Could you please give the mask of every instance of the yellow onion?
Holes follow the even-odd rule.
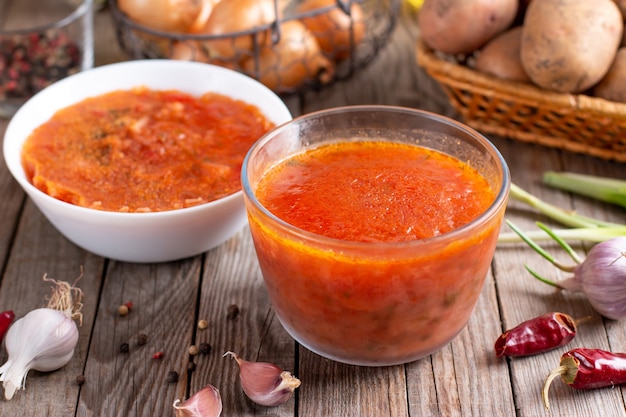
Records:
[[[202,6],[194,21],[188,29],[188,32],[193,33],[197,33],[203,31],[212,12],[215,6],[221,0],[202,0]]]
[[[206,52],[202,48],[200,43],[192,40],[185,41],[177,41],[173,42],[168,58],[178,60],[189,61],[193,61],[205,63],[209,63],[209,58]]]
[[[266,26],[279,19],[274,0],[220,0],[214,7],[204,27],[199,32],[215,36],[221,36],[221,39],[209,40],[206,44],[213,55],[223,58],[238,58],[255,48],[255,41],[260,46],[265,45],[271,42],[271,28],[254,30],[256,28]],[[236,32],[253,31],[255,34],[250,34],[235,36]]]
[[[292,20],[284,23],[280,26],[280,39],[276,44],[265,46],[259,52],[258,60],[254,57],[250,57],[242,62],[242,67],[245,72],[254,76],[271,89],[277,91],[288,91],[298,87],[307,82],[318,84],[327,84],[332,80],[335,70],[334,63],[324,55],[316,39],[306,27],[299,20]]]
[[[186,61],[192,61],[217,65],[231,69],[238,70],[239,68],[237,61],[210,57],[202,41],[188,40],[178,41],[173,42],[167,58]]]
[[[296,7],[298,13],[304,15],[300,19],[317,39],[324,52],[336,59],[343,59],[348,57],[356,46],[363,40],[365,33],[365,21],[363,9],[357,2],[343,0],[351,6],[349,15],[337,5],[337,0],[305,0]],[[326,11],[317,13],[322,9],[327,9]]]
[[[148,28],[169,32],[186,32],[196,20],[203,7],[204,0],[118,0],[118,8],[134,21]]]

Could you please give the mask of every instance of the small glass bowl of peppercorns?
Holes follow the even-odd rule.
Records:
[[[11,117],[28,98],[49,85],[67,76],[92,67],[93,63],[93,0],[5,0],[0,3],[0,117]]]

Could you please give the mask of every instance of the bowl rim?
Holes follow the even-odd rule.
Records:
[[[167,210],[146,212],[128,212],[101,210],[72,204],[51,196],[34,186],[27,178],[21,162],[21,153],[16,154],[14,150],[21,151],[24,142],[28,136],[20,137],[12,137],[13,141],[7,140],[12,136],[18,136],[13,133],[16,123],[20,122],[24,114],[28,114],[30,107],[47,96],[62,92],[65,88],[84,78],[94,77],[100,73],[106,73],[124,67],[146,67],[153,70],[155,65],[173,67],[202,68],[209,72],[217,74],[225,74],[233,80],[251,85],[269,96],[277,99],[275,105],[281,104],[279,111],[292,118],[291,113],[281,98],[270,89],[258,81],[239,72],[215,65],[191,61],[160,59],[143,59],[117,62],[96,67],[71,75],[48,86],[31,97],[15,114],[8,123],[4,136],[3,147],[3,157],[7,168],[13,177],[31,198],[35,197],[41,201],[60,209],[67,210],[69,214],[98,216],[107,219],[118,220],[125,217],[129,218],[151,220],[160,217],[178,216],[187,213],[208,210],[212,207],[226,204],[243,197],[243,187],[232,193],[210,201],[193,206]],[[69,104],[53,109],[52,114],[64,107],[78,103],[83,99],[78,99]],[[177,87],[170,87],[156,88],[148,86],[148,88],[159,90],[177,89]],[[47,121],[49,117],[39,123],[33,124],[31,131]],[[107,92],[122,89],[122,87],[113,87],[106,90]],[[271,122],[278,126],[284,122]],[[20,144],[14,144],[17,139]],[[258,108],[262,113],[264,109]]]
[[[374,248],[408,248],[455,240],[467,234],[492,220],[501,208],[505,210],[511,183],[511,178],[508,164],[499,150],[488,138],[473,128],[446,116],[425,110],[400,106],[388,105],[369,104],[367,105],[350,105],[324,109],[301,115],[263,135],[249,150],[243,162],[241,178],[244,196],[258,210],[272,222],[292,235],[308,241],[321,242],[329,242],[335,247],[341,247],[345,249]],[[278,133],[289,125],[326,115],[342,114],[357,112],[382,112],[397,112],[417,114],[421,117],[463,132],[474,138],[485,150],[491,154],[502,174],[502,183],[492,203],[477,217],[465,224],[446,233],[416,240],[397,242],[372,242],[348,241],[327,236],[302,229],[283,220],[268,210],[257,198],[248,179],[248,166],[252,157],[268,142]]]

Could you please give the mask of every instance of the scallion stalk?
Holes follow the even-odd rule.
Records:
[[[596,242],[602,242],[617,237],[626,236],[626,224],[622,224],[607,222],[578,214],[571,210],[566,210],[554,205],[548,203],[529,193],[515,184],[511,184],[510,191],[510,198],[522,202],[537,210],[542,214],[566,226],[572,227],[569,229],[556,229],[552,230],[548,233],[544,230],[539,230],[524,233],[530,239],[541,241],[552,240],[556,237],[567,241],[578,240]],[[521,241],[520,233],[512,233],[504,232],[499,235],[498,243],[512,243]]]
[[[592,242],[602,242],[617,237],[626,236],[626,225],[621,226],[584,228],[560,229],[553,229],[552,232],[562,239],[567,241],[578,240]],[[542,241],[553,240],[548,234],[540,230],[526,231],[525,234],[530,238],[536,241]],[[505,232],[500,234],[499,239],[499,243],[509,243],[520,242],[521,240],[518,234],[510,232]]]
[[[606,222],[596,219],[578,214],[570,210],[566,210],[548,203],[531,194],[514,184],[511,184],[510,191],[510,197],[516,200],[523,202],[539,211],[539,212],[552,219],[566,226],[578,228],[611,227],[624,225],[614,223]]]
[[[626,181],[617,179],[566,172],[555,172],[549,171],[544,173],[543,178],[543,183],[552,187],[563,190],[572,192],[609,203],[619,205],[626,208]]]

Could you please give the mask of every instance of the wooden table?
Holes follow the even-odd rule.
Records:
[[[559,293],[530,277],[523,267],[526,262],[542,274],[557,278],[565,277],[523,244],[499,245],[475,313],[464,331],[455,340],[430,357],[402,366],[370,368],[343,365],[321,358],[295,343],[277,322],[264,287],[247,229],[216,249],[191,259],[161,264],[131,264],[104,259],[79,249],[60,235],[25,196],[2,162],[0,166],[0,255],[1,263],[0,310],[13,309],[18,317],[43,304],[49,289],[42,276],[72,281],[84,270],[79,284],[85,295],[79,344],[69,365],[52,373],[29,372],[25,390],[19,391],[10,402],[0,402],[0,416],[172,416],[174,399],[184,399],[210,382],[221,390],[225,416],[428,416],[626,416],[624,388],[576,391],[557,381],[550,390],[551,411],[543,408],[539,391],[548,372],[555,367],[566,347],[536,357],[508,360],[495,358],[492,345],[502,331],[532,317],[557,309],[577,317],[592,316],[569,347],[591,347],[626,352],[626,324],[599,317],[581,295]],[[414,15],[405,9],[389,44],[374,63],[349,80],[319,92],[312,92],[286,100],[294,115],[338,105],[377,103],[415,107],[455,116],[439,87],[415,64],[414,46],[417,35]],[[626,179],[626,166],[577,154],[492,137],[509,164],[514,183],[555,204],[608,221],[626,222],[625,210],[541,186],[540,177],[545,170],[567,170]],[[232,360],[221,357],[225,351],[235,351],[247,359],[272,362],[295,372],[303,382],[294,398],[278,408],[264,408],[247,401],[239,386],[237,368]],[[106,10],[96,15],[96,65],[126,59],[117,46]],[[525,229],[533,229],[535,220],[547,220],[517,202],[511,202],[506,216]],[[210,343],[211,353],[193,357],[197,370],[188,374],[188,346]],[[129,301],[135,304],[129,315],[120,317],[117,306]],[[165,382],[170,370],[181,374],[178,383]],[[139,347],[135,341],[140,332],[149,336],[147,344]],[[565,262],[567,256],[554,245],[546,246]],[[208,320],[207,330],[196,329],[198,319]],[[228,316],[229,306],[239,306],[237,317]],[[160,361],[151,358],[157,350],[165,353]],[[122,343],[129,343],[129,353],[120,353]],[[78,375],[86,376],[83,386],[75,382]],[[590,244],[575,246],[582,254]],[[8,121],[0,121],[1,135]],[[7,352],[0,350],[0,359],[4,362]]]

